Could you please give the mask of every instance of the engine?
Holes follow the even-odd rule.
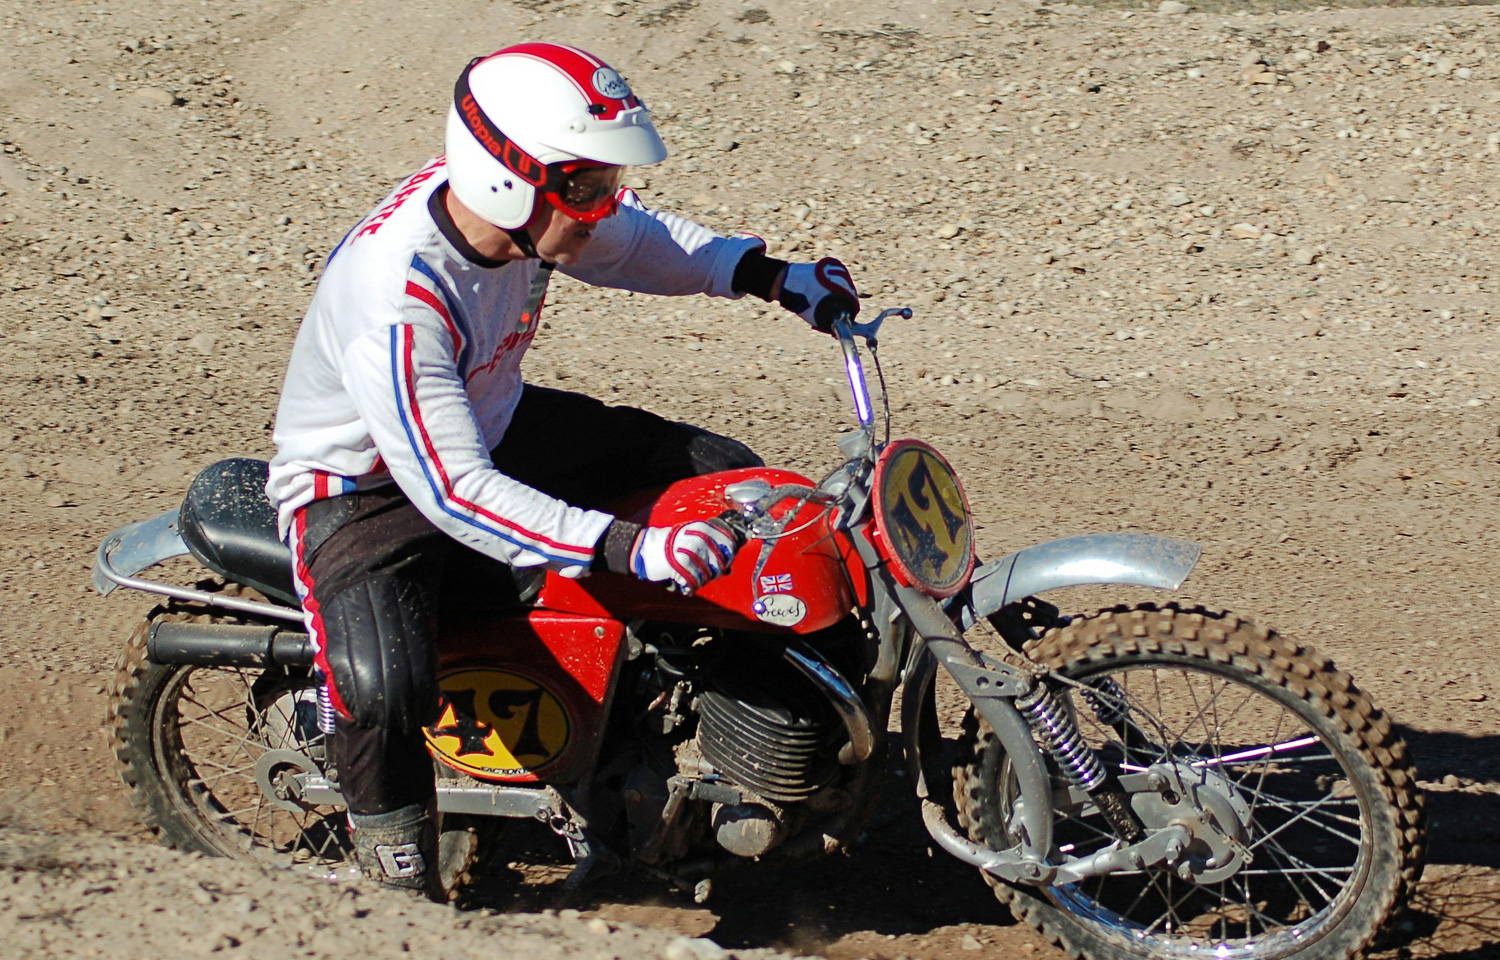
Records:
[[[652,633],[642,647],[655,661],[645,671],[639,694],[656,708],[647,713],[643,761],[627,774],[622,785],[634,846],[652,859],[677,859],[705,840],[737,856],[750,857],[764,855],[798,830],[810,814],[822,812],[843,793],[838,788],[842,769],[837,754],[848,737],[843,724],[821,691],[786,661],[778,645],[765,639],[699,628],[685,637],[680,626]],[[672,801],[673,790],[684,792],[687,805]]]
[[[760,798],[779,803],[793,803],[805,800],[833,779],[838,765],[829,744],[841,731],[830,711],[803,679],[780,670],[775,677],[720,678],[696,700],[700,720],[697,738],[700,752],[718,774]]]

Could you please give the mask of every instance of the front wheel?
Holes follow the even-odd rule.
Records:
[[[1366,947],[1403,906],[1421,870],[1424,816],[1406,746],[1349,677],[1311,649],[1224,612],[1145,605],[1080,618],[1027,646],[1030,657],[1054,671],[1058,698],[1108,772],[1129,791],[1132,806],[1148,831],[1188,824],[1193,838],[1172,863],[1038,889],[992,884],[1013,912],[1073,955],[1103,960],[1140,957],[1344,960]],[[1006,825],[1018,800],[1004,751],[994,733],[970,713],[954,782],[960,819],[974,840],[1000,849],[1012,845]],[[1093,803],[1060,799],[1053,862],[1085,857],[1110,845],[1115,836]]]

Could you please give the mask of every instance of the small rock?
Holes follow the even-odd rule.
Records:
[[[141,100],[166,106],[172,106],[177,102],[177,98],[167,90],[154,87],[141,87],[134,91],[134,95]]]
[[[1318,254],[1316,250],[1309,248],[1299,248],[1293,254],[1293,259],[1295,263],[1304,266],[1311,265],[1317,260]]]
[[[958,236],[961,231],[957,225],[951,224],[945,224],[938,229],[937,236],[943,239],[951,239]]]
[[[1231,237],[1238,239],[1259,239],[1262,234],[1261,228],[1248,223],[1239,223],[1232,226],[1229,231]]]
[[[1187,13],[1190,9],[1188,5],[1177,0],[1162,0],[1158,7],[1158,12],[1167,15],[1178,15]]]
[[[793,61],[787,60],[782,60],[776,64],[777,72],[790,75],[796,73],[798,69],[797,65]]]
[[[215,351],[217,340],[216,335],[210,332],[203,332],[192,337],[188,342],[188,346],[203,355],[212,355]]]
[[[1277,83],[1278,77],[1276,73],[1269,71],[1263,71],[1253,75],[1251,79],[1252,83],[1256,84],[1273,85]]]
[[[1169,206],[1178,207],[1184,206],[1192,202],[1190,197],[1186,192],[1178,191],[1167,196],[1165,201]]]
[[[668,944],[664,952],[665,960],[726,960],[730,953],[709,938],[698,938],[678,937]]]
[[[623,3],[619,3],[614,0],[610,0],[599,7],[600,12],[607,16],[614,17],[618,17],[623,15],[625,11]]]
[[[1471,68],[1463,67],[1455,70],[1453,74],[1455,78],[1465,80],[1471,79],[1473,76],[1473,72]]]
[[[979,940],[971,935],[965,935],[961,940],[960,945],[963,950],[970,951],[977,951],[982,949],[983,947]],[[1171,3],[1171,0],[1166,1]]]
[[[1434,71],[1439,75],[1447,75],[1453,73],[1457,65],[1453,59],[1444,57],[1437,60],[1434,66]]]
[[[596,917],[589,920],[586,926],[590,933],[600,936],[608,935],[612,929],[609,923],[601,918]]]

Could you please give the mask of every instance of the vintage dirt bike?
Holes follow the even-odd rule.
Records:
[[[481,851],[486,824],[534,817],[567,841],[580,879],[601,863],[635,865],[706,897],[716,871],[733,864],[832,853],[857,839],[876,808],[894,744],[936,846],[980,869],[1002,902],[1075,957],[1347,958],[1366,946],[1402,907],[1421,869],[1424,813],[1406,746],[1351,678],[1309,647],[1227,613],[1172,604],[1121,606],[1070,618],[1034,594],[1097,583],[1177,589],[1198,560],[1196,544],[1130,532],[1066,537],[977,565],[969,506],[950,464],[928,443],[889,439],[890,408],[875,416],[859,340],[879,370],[876,335],[883,321],[911,310],[888,310],[869,323],[835,322],[860,425],[839,443],[844,460],[818,483],[781,469],[743,469],[686,480],[617,503],[616,513],[649,524],[729,516],[746,538],[727,574],[689,597],[627,576],[530,574],[476,559],[442,620],[440,718],[425,734],[438,774],[444,882],[461,884]],[[318,678],[258,461],[229,460],[209,468],[192,483],[181,509],[114,531],[99,548],[94,583],[106,594],[119,585],[166,596],[126,644],[110,693],[109,731],[126,785],[164,844],[333,876],[352,855],[334,761],[329,700]],[[187,554],[218,576],[188,588],[140,576],[147,568]],[[899,735],[887,735],[899,692]]]

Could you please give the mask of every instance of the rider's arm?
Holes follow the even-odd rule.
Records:
[[[618,211],[597,225],[594,237],[577,264],[558,269],[589,284],[663,295],[705,294],[736,299],[745,292],[734,287],[735,268],[750,250],[764,250],[764,241],[752,236],[725,237],[702,225],[673,213],[648,209],[631,190],[623,190]]]
[[[512,566],[547,566],[571,578],[585,574],[594,558],[595,547],[613,518],[609,514],[573,507],[514,480],[494,468],[453,357],[453,341],[446,334],[423,325],[403,323],[365,334],[347,347],[344,357],[344,381],[390,474],[422,513],[447,535]]]

